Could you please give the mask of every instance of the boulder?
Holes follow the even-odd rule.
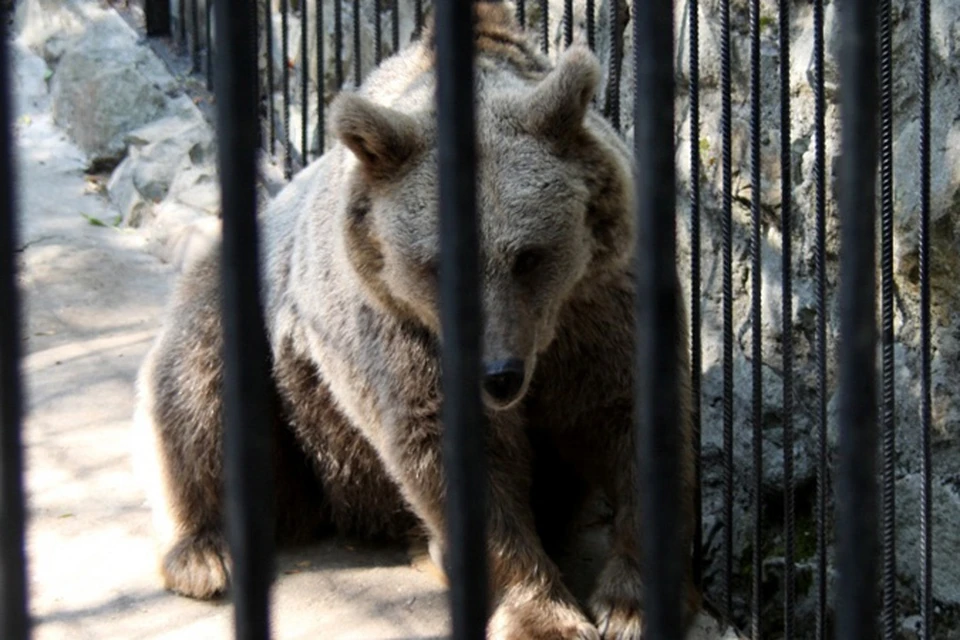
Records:
[[[137,46],[136,35],[116,13],[108,13],[86,25],[81,35],[73,40],[59,59],[52,80],[51,91],[54,119],[90,157],[91,164],[117,163],[126,151],[126,134],[177,108],[186,108],[189,100],[182,97],[175,101],[170,97],[180,91],[172,77],[146,47]]]

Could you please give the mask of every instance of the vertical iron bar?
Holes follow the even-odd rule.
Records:
[[[282,94],[282,105],[283,109],[282,118],[284,157],[284,177],[289,180],[292,175],[292,166],[290,120],[290,74],[289,51],[289,0],[280,0],[281,24]]]
[[[752,340],[752,399],[753,509],[752,585],[751,596],[751,640],[761,640],[761,596],[763,563],[762,552],[763,534],[762,483],[763,477],[762,386],[762,275],[761,214],[761,115],[760,0],[751,0],[750,7],[750,125],[751,175],[751,266],[752,293],[751,308]]]
[[[342,2],[345,0],[333,0],[334,8],[335,56],[336,85],[338,91],[342,88],[344,83],[343,62],[343,33],[342,10]]]
[[[192,0],[191,5],[191,14],[192,18],[191,33],[191,43],[192,73],[198,73],[201,71],[200,52],[200,47],[199,42],[200,38],[199,11],[198,5],[201,0]]]
[[[267,59],[267,81],[268,103],[269,133],[269,151],[272,157],[276,152],[276,117],[274,71],[274,44],[272,0],[265,0],[265,19]]]
[[[206,0],[205,11],[205,41],[206,71],[206,82],[207,90],[213,90],[214,76],[213,62],[214,46],[212,39],[211,22],[214,0]]]
[[[259,291],[259,263],[256,214],[256,153],[259,125],[251,76],[256,73],[255,38],[249,0],[217,2],[216,32],[221,55],[217,56],[217,126],[219,170],[223,208],[222,259],[221,263],[224,373],[223,390],[226,517],[232,567],[231,590],[234,607],[235,638],[246,640],[270,638],[269,596],[273,567],[271,440],[268,352]]]
[[[381,60],[382,38],[381,11],[381,0],[374,0],[374,6],[375,20],[374,24],[375,30],[375,64],[379,65]]]
[[[309,95],[308,91],[309,69],[308,41],[309,27],[309,17],[308,6],[306,0],[301,0],[301,149],[302,165],[306,166],[309,161],[308,136],[308,123]],[[317,8],[319,13],[322,7],[318,0]]]
[[[316,67],[318,100],[317,130],[318,138],[317,157],[322,156],[325,150],[325,90],[324,37],[323,6],[323,0],[318,0],[316,6],[317,69]]]
[[[828,475],[827,466],[827,391],[826,360],[827,356],[826,327],[825,223],[826,219],[825,124],[824,43],[824,0],[814,0],[815,115],[816,235],[815,245],[817,318],[816,333],[817,403],[817,442],[818,452],[816,472],[816,535],[817,543],[815,640],[826,640],[827,571],[826,528],[827,509],[826,504]]]
[[[485,516],[486,481],[484,452],[485,424],[479,395],[481,314],[476,195],[476,157],[473,54],[473,5],[459,0],[437,0],[436,9],[438,155],[440,172],[441,304],[443,393],[444,465],[448,487],[446,513],[449,538],[450,591],[453,639],[462,640],[481,640],[485,637],[488,586],[486,561]]]
[[[674,130],[674,86],[672,52],[673,24],[672,2],[668,0],[640,0],[634,3],[634,55],[636,74],[635,137],[638,249],[636,314],[637,356],[637,440],[642,512],[658,515],[643,523],[643,539],[646,630],[644,637],[653,640],[680,639],[683,632],[682,601],[688,551],[675,533],[680,529],[680,499],[675,490],[681,485],[680,473],[682,444],[679,431],[670,426],[677,424],[681,382],[676,368],[677,346],[680,342],[676,321],[682,304],[676,276]]]
[[[563,20],[564,26],[564,47],[570,47],[572,43],[573,33],[573,0],[565,0]]]
[[[14,155],[12,128],[13,120],[6,20],[0,20],[0,298],[3,302],[0,306],[0,634],[5,638],[20,640],[28,637],[30,625],[27,601],[26,576],[26,560],[24,546],[25,513],[23,479],[22,420],[22,384],[20,360],[20,318],[19,291],[16,282],[16,255],[17,233]]]
[[[353,46],[354,68],[354,83],[355,87],[359,87],[361,83],[362,75],[361,56],[360,31],[360,4],[359,0],[353,0]]]
[[[591,51],[595,51],[595,0],[586,0],[585,10],[586,12],[586,20],[587,42]]]
[[[419,37],[423,27],[423,20],[424,20],[422,0],[415,0],[414,6],[415,20],[415,36]]]
[[[169,36],[171,31],[170,16],[170,5],[169,0],[145,0],[144,6],[146,34],[149,36]]]
[[[892,45],[891,0],[879,0],[879,15],[880,94],[881,98],[880,121],[881,209],[881,287],[882,396],[882,564],[882,627],[884,640],[894,640],[896,633],[895,487],[894,346],[893,305],[893,174]]]
[[[261,149],[266,149],[265,141],[263,137],[263,133],[264,129],[261,122],[263,105],[262,86],[262,79],[259,74],[260,50],[261,34],[260,29],[259,0],[254,0],[249,6],[251,13],[251,18],[254,35],[254,45],[256,54],[257,66],[257,73],[249,79],[254,83],[255,101],[257,109],[258,123],[258,143]],[[216,33],[212,36],[216,39]]]
[[[816,248],[817,346],[817,517],[816,622],[815,626],[816,640],[826,640],[827,630],[827,393],[827,316],[826,293],[826,213],[827,209],[826,186],[826,147],[824,137],[826,133],[826,99],[824,95],[823,60],[823,0],[813,0],[814,107],[814,170],[816,174]]]
[[[877,635],[876,605],[878,550],[878,502],[876,477],[877,427],[875,290],[875,202],[877,159],[877,99],[876,0],[847,0],[840,9],[841,53],[840,57],[842,141],[839,196],[841,227],[840,277],[840,333],[838,397],[839,421],[837,516],[837,638],[873,640]]]
[[[783,384],[782,398],[783,420],[784,506],[784,535],[785,539],[784,566],[785,595],[784,600],[784,640],[792,640],[794,636],[795,610],[795,508],[794,475],[793,386],[792,275],[792,182],[790,72],[790,0],[779,0],[780,93],[781,215],[782,244],[781,248],[782,292],[782,350]]]
[[[182,52],[186,53],[187,49],[186,18],[186,5],[185,7],[186,0],[178,0],[178,22],[179,44]]]
[[[526,29],[526,19],[525,0],[517,0],[516,6],[517,18],[519,24],[522,29]]]
[[[549,0],[540,0],[541,18],[541,49],[544,54],[549,54]]]
[[[619,25],[619,1],[611,0],[609,4],[609,24],[610,32],[609,36],[610,46],[610,67],[608,79],[606,108],[605,115],[617,131],[620,132],[620,86],[622,46],[622,40]]]
[[[929,274],[931,258],[929,226],[930,218],[930,126],[931,108],[930,85],[930,0],[920,0],[921,93],[921,130],[920,134],[921,198],[919,250],[920,305],[921,321],[921,424],[922,436],[921,549],[921,613],[923,622],[922,639],[928,640],[932,637],[933,625],[932,575],[932,454],[931,428],[932,420],[931,391],[931,344],[930,289]]]
[[[391,11],[392,11],[391,18],[391,31],[392,51],[395,55],[399,50],[399,7],[398,0],[392,0]]]
[[[726,616],[732,616],[733,540],[733,405],[732,401],[733,385],[732,288],[732,179],[731,156],[731,101],[730,14],[729,0],[721,0],[721,76],[722,94],[721,117],[722,153],[722,207],[723,299],[722,303],[723,323],[723,445],[724,473],[724,531],[723,548],[724,554],[723,597]]]
[[[689,40],[690,54],[689,63],[690,93],[691,185],[690,198],[691,270],[691,398],[692,413],[691,420],[694,427],[695,487],[695,524],[693,558],[694,581],[698,587],[702,585],[703,557],[701,444],[701,380],[702,358],[701,333],[701,270],[700,195],[700,179],[701,157],[700,153],[699,46],[698,10],[699,0],[689,0]]]

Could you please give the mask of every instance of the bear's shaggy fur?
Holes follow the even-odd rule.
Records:
[[[496,606],[489,625],[491,638],[640,638],[642,622],[632,414],[633,288],[630,267],[634,233],[631,155],[619,137],[590,106],[601,73],[595,57],[581,45],[566,50],[554,69],[521,35],[503,4],[476,3],[478,201],[483,292],[485,363],[519,362],[514,388],[484,396],[489,420],[489,559]],[[355,92],[337,97],[330,124],[339,143],[295,178],[262,215],[262,287],[279,413],[276,419],[278,487],[276,510],[280,533],[311,533],[326,525],[349,535],[395,538],[422,534],[441,558],[444,547],[437,292],[438,221],[433,39],[429,28],[422,39],[387,61]],[[165,586],[188,597],[211,598],[227,589],[230,570],[222,529],[221,398],[219,251],[216,245],[184,274],[175,292],[169,318],[140,371],[136,420],[140,469],[148,480]],[[610,553],[585,613],[574,599],[541,541],[561,521],[545,512],[579,505],[572,495],[549,495],[573,475],[587,489],[602,489],[614,510]],[[692,539],[692,458],[687,447],[682,492],[687,519],[678,537]],[[536,485],[549,489],[543,499],[530,498],[536,472],[562,469],[563,479],[538,476]],[[688,389],[684,389],[679,429],[690,444]],[[686,340],[676,346],[682,381],[689,378]]]

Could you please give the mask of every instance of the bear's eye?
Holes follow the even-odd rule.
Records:
[[[522,277],[530,274],[540,266],[543,260],[543,255],[542,251],[535,249],[528,249],[519,253],[515,260],[513,271],[515,276]]]

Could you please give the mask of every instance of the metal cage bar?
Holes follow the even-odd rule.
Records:
[[[790,0],[779,0],[779,39],[780,59],[779,72],[780,100],[781,250],[782,290],[782,376],[783,454],[784,535],[784,592],[783,615],[785,640],[792,640],[794,636],[795,616],[795,513],[794,470],[793,389],[793,319],[792,222],[792,191],[790,65]]]
[[[186,0],[178,0],[178,40],[179,46],[182,52],[186,52],[187,48],[186,17]],[[157,2],[162,0],[148,0],[151,2]]]
[[[213,90],[214,86],[214,43],[212,37],[212,13],[214,4],[213,0],[207,0],[205,6],[204,26],[205,40],[205,56],[206,86],[208,90]]]
[[[333,0],[334,10],[334,34],[336,87],[339,91],[343,87],[344,81],[343,58],[343,35],[342,2],[345,0]]]
[[[841,639],[877,638],[878,491],[876,477],[877,428],[876,349],[877,342],[875,286],[875,201],[878,148],[877,114],[878,102],[877,55],[877,8],[875,0],[848,0],[839,13],[841,22],[840,76],[843,88],[840,107],[842,153],[840,167],[840,330],[838,396],[839,423],[838,480],[836,515],[837,565],[836,634]]]
[[[816,469],[816,595],[815,640],[826,640],[827,594],[827,570],[826,531],[828,470],[827,459],[827,378],[826,373],[827,351],[826,326],[826,275],[825,270],[826,250],[825,246],[826,198],[824,43],[824,0],[814,0],[814,83],[815,105],[814,109],[815,151],[814,169],[816,178],[815,193],[816,220],[815,243],[816,283],[815,289],[817,313],[816,328],[816,369],[817,373],[816,404],[817,427],[816,432],[818,459]]]
[[[636,75],[635,128],[634,149],[636,160],[636,214],[638,223],[636,322],[637,347],[636,410],[638,460],[640,472],[641,512],[658,514],[644,521],[642,535],[646,630],[643,637],[654,640],[681,639],[683,586],[689,552],[675,533],[681,528],[681,501],[676,489],[681,486],[681,432],[677,429],[680,394],[676,347],[680,339],[676,320],[683,306],[676,278],[674,128],[674,84],[672,54],[673,20],[672,3],[668,0],[641,0],[634,2],[634,56]]]
[[[617,131],[620,132],[620,88],[622,53],[622,39],[619,27],[619,1],[613,0],[609,3],[609,22],[610,64],[607,89],[607,98],[605,108],[605,115]]]
[[[375,49],[374,53],[376,66],[380,64],[382,55],[382,41],[381,6],[381,0],[374,0],[374,10],[375,18],[374,22],[375,36]]]
[[[301,0],[301,30],[300,39],[301,49],[300,53],[301,61],[301,137],[301,166],[306,166],[309,161],[309,140],[308,136],[309,110],[309,54],[308,50],[309,16],[308,5],[305,1]],[[318,13],[322,10],[322,6],[318,3]]]
[[[751,370],[752,386],[751,411],[753,469],[753,527],[751,603],[751,639],[757,640],[761,638],[762,578],[763,568],[763,504],[762,484],[763,480],[762,379],[763,356],[762,351],[762,299],[761,172],[761,99],[760,0],[750,0],[750,164],[751,188],[751,317],[752,339]]]
[[[541,49],[544,54],[549,54],[549,0],[540,0],[541,24]]]
[[[595,0],[586,0],[585,5],[587,41],[588,47],[594,52],[596,48],[595,37],[596,39],[595,28]]]
[[[318,140],[317,157],[322,156],[325,151],[325,89],[324,56],[324,35],[323,1],[317,1],[315,18],[316,24],[317,67],[316,69],[318,101],[317,106],[318,111],[317,120],[317,136]]]
[[[223,383],[224,454],[226,522],[232,567],[231,584],[236,638],[246,640],[258,640],[270,638],[269,594],[273,571],[272,477],[270,453],[272,446],[272,401],[269,389],[269,355],[259,293],[259,255],[256,213],[256,155],[259,128],[253,83],[245,80],[256,73],[255,35],[250,0],[217,2],[217,38],[222,55],[217,56],[217,142],[223,216],[221,262],[224,376]]]
[[[472,4],[456,0],[438,0],[435,6],[437,61],[437,107],[440,216],[440,314],[442,331],[443,455],[447,486],[446,513],[449,545],[449,575],[453,636],[457,640],[484,640],[487,615],[486,517],[485,422],[480,397],[481,319],[476,188],[476,159]]]
[[[147,36],[153,37],[158,36],[167,36],[171,34],[171,21],[170,2],[167,0],[145,0],[144,4],[145,24],[145,29]]]
[[[701,230],[700,223],[701,207],[700,175],[701,163],[700,142],[699,55],[699,0],[688,0],[689,22],[689,76],[691,180],[690,188],[691,296],[690,324],[691,328],[691,419],[694,430],[695,496],[694,502],[695,518],[693,561],[693,578],[698,587],[702,586],[703,566],[702,483],[701,453],[702,449],[701,404],[702,335],[701,330]]]
[[[726,615],[732,615],[733,587],[733,385],[732,238],[731,101],[730,18],[729,0],[721,0],[721,87],[722,95],[721,118],[722,154],[722,225],[723,299],[722,304],[723,326],[723,457],[724,465],[723,544],[723,607]]]
[[[353,0],[352,6],[353,8],[353,45],[354,79],[354,87],[360,87],[362,79],[361,50],[360,36],[361,34],[360,23],[360,0]]]
[[[893,225],[894,210],[893,177],[893,97],[892,74],[892,21],[890,0],[879,0],[880,108],[881,236],[881,317],[882,373],[881,414],[882,454],[882,631],[884,640],[894,640],[896,633],[896,620],[895,487],[895,452],[894,334]]]
[[[193,73],[199,73],[201,69],[200,44],[199,4],[200,0],[191,0],[191,16],[192,20],[191,29],[191,38],[190,47]]]
[[[272,156],[276,153],[276,116],[274,70],[274,45],[272,0],[267,0],[264,5],[265,9],[266,54],[267,58],[266,70],[267,76],[267,97],[269,140],[269,151]]]
[[[291,101],[290,90],[289,38],[289,0],[280,0],[281,24],[281,66],[282,88],[282,122],[283,138],[282,142],[284,155],[283,159],[284,173],[285,178],[289,180],[292,176],[291,132],[290,127],[290,105]]]
[[[399,5],[398,0],[391,0],[391,33],[392,53],[395,54],[399,51],[400,46],[399,27]]]
[[[27,604],[26,557],[24,546],[25,512],[23,477],[22,422],[23,394],[20,361],[20,317],[19,292],[16,280],[16,248],[17,227],[13,132],[13,114],[6,20],[0,20],[0,302],[0,423],[0,635],[11,640],[20,640],[29,637],[30,622]]]
[[[921,471],[922,475],[920,532],[921,548],[920,601],[922,624],[921,637],[925,640],[932,638],[934,617],[932,592],[933,586],[932,533],[932,443],[931,365],[930,265],[931,261],[930,238],[930,179],[931,135],[930,130],[931,108],[930,77],[930,0],[921,0],[919,8],[920,14],[920,51],[921,73],[920,118],[920,192],[921,196],[919,254],[921,347]]]

